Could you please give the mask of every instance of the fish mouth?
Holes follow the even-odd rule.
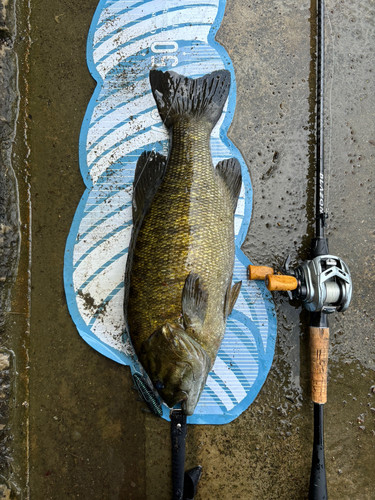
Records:
[[[193,396],[188,396],[186,399],[181,401],[181,408],[184,414],[188,416],[193,415],[194,412],[199,400],[202,391],[204,387],[204,383],[203,386],[201,390],[197,391],[195,395]]]
[[[171,369],[170,373],[173,372],[170,379],[166,381],[166,387],[158,391],[163,401],[167,404],[169,408],[172,408],[179,404],[184,414],[189,415],[193,414],[198,403],[201,394],[204,388],[208,373],[208,366],[200,366],[200,376],[198,377],[194,376],[194,371],[190,363],[176,363]],[[174,377],[176,373],[179,373],[178,377]]]
[[[200,396],[205,384],[205,381],[203,384],[199,384],[199,387],[196,388],[192,388],[188,391],[184,391],[182,390],[175,394],[170,398],[169,398],[161,393],[161,396],[170,409],[174,408],[176,405],[180,404],[183,413],[189,416],[193,414],[198,403]],[[203,385],[203,387],[200,386]]]
[[[181,405],[181,409],[188,399],[189,396],[187,392],[185,391],[181,391],[175,395],[172,403],[170,407],[168,404],[169,408],[173,408],[175,406],[180,403]]]

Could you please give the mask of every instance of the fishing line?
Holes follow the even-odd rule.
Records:
[[[316,189],[315,196],[316,212],[315,216],[316,220],[316,237],[320,238],[324,237],[324,229],[326,226],[325,220],[326,218],[324,192],[325,185],[324,168],[324,101],[325,57],[325,52],[324,37],[325,33],[324,14],[324,1],[317,2],[317,45],[316,50],[317,54],[316,65],[316,162]]]
[[[329,102],[329,137],[328,164],[327,187],[326,204],[326,209],[328,213],[329,199],[329,195],[331,176],[332,152],[332,137],[333,123],[332,102],[333,82],[335,62],[334,39],[333,30],[331,20],[329,14],[329,10],[325,9],[326,14],[330,29],[330,37],[332,45],[331,50],[331,59],[330,64],[331,68],[330,79]]]

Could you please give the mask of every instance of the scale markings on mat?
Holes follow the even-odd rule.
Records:
[[[226,136],[235,108],[235,78],[230,59],[224,49],[213,39],[224,14],[225,0],[101,0],[94,16],[88,39],[87,53],[89,69],[98,84],[87,109],[80,136],[80,169],[87,188],[77,209],[66,245],[64,279],[69,310],[80,334],[94,349],[121,364],[130,365],[132,372],[144,373],[137,359],[125,330],[123,310],[124,274],[132,227],[131,209],[133,176],[137,160],[143,151],[152,150],[167,153],[169,139],[156,108],[149,82],[149,70],[156,67],[195,78],[226,67],[231,73],[232,83],[229,97],[222,116],[211,134],[211,151],[214,165],[225,158],[236,157],[242,165],[243,184],[235,216],[236,256],[233,281],[243,281],[240,296],[228,321],[225,337],[194,415],[187,418],[189,423],[221,424],[230,422],[249,406],[259,392],[272,363],[276,333],[276,319],[272,299],[264,284],[247,280],[247,266],[250,262],[240,249],[246,235],[251,216],[252,188],[247,167],[239,152]],[[163,417],[169,419],[169,409],[163,404]]]

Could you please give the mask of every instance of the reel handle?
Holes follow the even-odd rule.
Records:
[[[266,275],[265,282],[266,286],[269,291],[290,291],[294,290],[298,287],[298,283],[297,279],[293,276],[285,275]]]
[[[248,272],[249,280],[265,280],[266,276],[268,275],[272,275],[275,273],[274,272],[273,268],[264,266],[259,266],[249,265],[248,268]]]
[[[263,266],[257,266],[249,265],[248,270],[249,280],[264,280],[267,287],[269,291],[291,291],[296,289],[298,285],[298,281],[294,276],[286,275],[274,274],[274,269],[269,267]]]

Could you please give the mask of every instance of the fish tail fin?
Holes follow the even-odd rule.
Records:
[[[194,79],[183,76],[171,71],[163,72],[159,70],[150,70],[150,81],[152,90],[158,109],[160,115],[167,128],[171,128],[175,122],[183,117],[199,120],[200,119],[207,119],[213,128],[219,119],[228,96],[231,82],[231,76],[229,70],[223,70],[215,71],[200,78]]]

